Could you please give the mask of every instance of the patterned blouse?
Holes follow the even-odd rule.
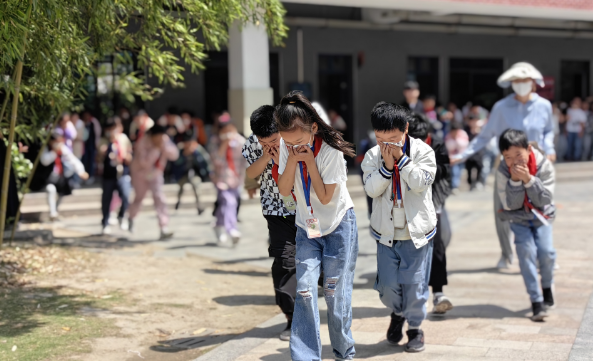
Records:
[[[280,216],[284,216],[295,215],[294,211],[289,211],[285,208],[282,200],[282,196],[279,192],[278,186],[272,175],[272,169],[273,163],[270,161],[260,177],[260,197],[263,215]],[[263,154],[263,149],[256,136],[253,133],[246,141],[242,149],[242,154],[249,164],[250,165],[259,159]]]

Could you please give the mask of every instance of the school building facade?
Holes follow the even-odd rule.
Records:
[[[287,12],[285,21],[290,31],[284,47],[271,47],[263,29],[254,26],[247,26],[242,32],[232,28],[229,46],[224,52],[210,52],[206,70],[197,75],[186,74],[186,88],[165,90],[162,96],[144,105],[153,117],[159,116],[170,106],[192,110],[209,124],[217,112],[228,109],[239,128],[248,133],[248,116],[260,104],[276,104],[282,95],[293,89],[301,89],[313,100],[319,101],[326,110],[335,109],[347,123],[346,139],[357,142],[365,136],[369,128],[369,113],[374,104],[381,100],[399,102],[403,101],[402,86],[407,79],[419,81],[422,95],[434,94],[441,103],[452,101],[460,106],[469,100],[489,107],[506,93],[496,85],[496,78],[512,64],[519,61],[528,61],[535,65],[545,77],[547,86],[541,93],[552,100],[569,100],[575,96],[588,96],[593,88],[591,81],[593,50],[593,1],[584,0],[291,0],[284,2]]]

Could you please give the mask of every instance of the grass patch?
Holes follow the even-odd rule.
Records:
[[[77,291],[55,288],[26,287],[28,288],[17,288],[0,291],[0,360],[36,361],[45,360],[58,360],[73,354],[91,352],[91,344],[88,339],[115,335],[119,332],[112,319],[99,317],[98,314],[120,304],[123,300],[123,296],[116,293],[111,294],[102,298]],[[13,351],[14,345],[17,349]]]

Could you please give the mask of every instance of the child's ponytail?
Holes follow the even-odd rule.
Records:
[[[318,127],[317,135],[321,137],[329,146],[340,151],[344,154],[351,157],[356,157],[353,144],[345,141],[341,133],[336,130],[322,120],[308,99],[299,91],[292,91],[283,97],[274,114],[277,125],[279,131],[291,131],[297,128],[302,128],[311,131],[313,123],[317,123]]]

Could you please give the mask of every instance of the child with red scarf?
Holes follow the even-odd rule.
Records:
[[[497,170],[497,192],[500,198],[503,209],[498,211],[498,215],[501,219],[510,221],[511,229],[515,236],[515,244],[521,272],[532,303],[533,314],[531,318],[534,321],[543,321],[547,315],[546,310],[554,305],[552,290],[554,265],[556,257],[556,252],[553,246],[552,227],[551,223],[555,217],[555,209],[553,198],[555,183],[555,169],[543,152],[528,143],[527,136],[522,130],[508,129],[502,133],[499,142],[499,147],[504,159]],[[541,276],[541,288],[538,276],[538,263]]]
[[[246,140],[238,133],[236,128],[232,123],[229,113],[225,112],[218,119],[219,128],[217,136],[212,137],[209,148],[210,155],[213,165],[213,171],[210,176],[217,189],[217,200],[218,206],[215,211],[216,222],[215,231],[219,242],[223,243],[227,241],[227,233],[231,238],[234,245],[239,242],[241,235],[237,227],[237,211],[238,201],[245,177],[246,162],[242,154],[242,147]]]

